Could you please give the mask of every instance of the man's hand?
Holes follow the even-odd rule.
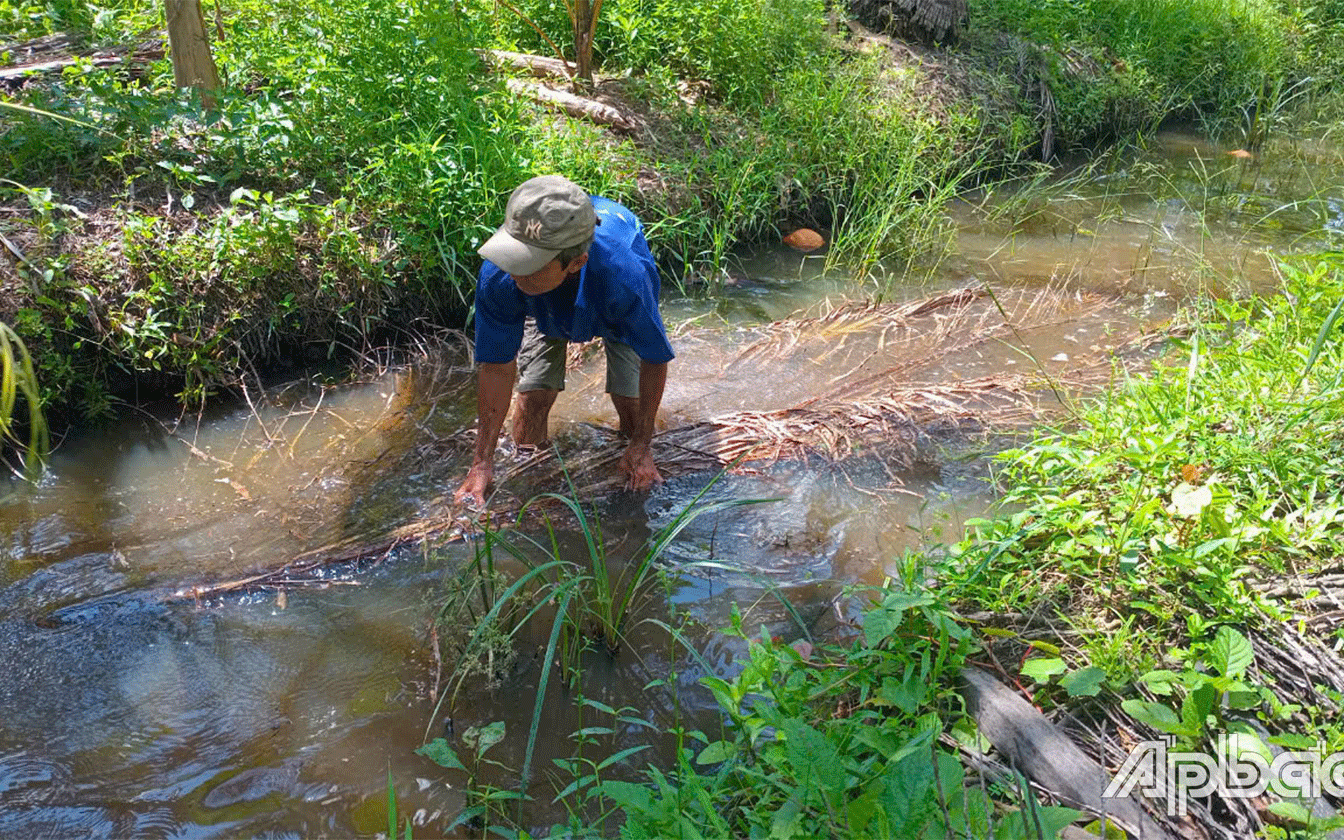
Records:
[[[516,371],[515,361],[504,363],[480,363],[478,377],[478,413],[477,436],[473,463],[463,483],[454,495],[454,502],[460,504],[474,501],[476,505],[483,506],[491,487],[493,476],[493,460],[501,428],[508,408]]]
[[[455,503],[479,506],[483,506],[493,483],[493,469],[490,463],[474,464],[469,471],[463,483],[454,496]]]
[[[663,479],[655,464],[647,444],[630,443],[620,460],[619,468],[627,478],[626,489],[637,491],[645,491],[657,484],[662,483]]]

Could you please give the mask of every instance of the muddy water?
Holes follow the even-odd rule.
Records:
[[[463,792],[411,752],[426,735],[446,732],[442,715],[430,723],[436,687],[433,646],[427,629],[445,582],[471,557],[470,545],[398,550],[356,568],[336,567],[320,586],[196,600],[193,584],[241,578],[310,549],[377,531],[432,509],[461,465],[460,450],[444,444],[472,420],[471,374],[463,353],[447,347],[438,359],[350,388],[295,385],[246,408],[200,418],[134,415],[107,432],[64,443],[40,486],[8,486],[0,510],[0,836],[175,837],[373,835],[383,826],[388,769],[422,836],[437,836],[463,805]],[[727,412],[789,406],[890,361],[885,341],[866,331],[825,336],[824,348],[762,354],[744,368],[740,353],[773,335],[764,325],[802,310],[823,314],[854,298],[912,299],[981,279],[1007,300],[1047,289],[1055,307],[1029,329],[932,358],[908,375],[925,380],[966,379],[1038,365],[1060,371],[1086,355],[1102,358],[1128,334],[1160,323],[1190,290],[1272,288],[1276,277],[1267,253],[1315,249],[1344,235],[1339,151],[1304,143],[1275,150],[1263,161],[1240,162],[1192,134],[1167,133],[1147,151],[1068,179],[1058,176],[1032,194],[973,196],[949,210],[958,231],[955,248],[918,282],[857,281],[785,250],[745,256],[721,299],[668,300],[665,314],[679,328],[679,356],[666,400],[665,422],[677,424]],[[705,629],[690,631],[711,668],[729,670],[737,646],[714,633],[737,603],[754,625],[791,636],[835,625],[835,596],[844,582],[880,582],[907,548],[955,537],[990,501],[982,454],[1002,442],[933,428],[920,439],[914,467],[892,477],[877,458],[856,457],[839,467],[791,461],[725,478],[708,491],[710,498],[774,498],[779,501],[702,518],[668,552],[673,563],[730,566],[693,573],[647,604],[645,614],[667,618],[671,609]],[[585,694],[666,728],[677,719],[711,732],[717,719],[695,685],[700,667],[647,623],[628,642],[640,656],[589,657]],[[539,670],[541,638],[529,638],[492,685],[468,684],[457,699],[450,724],[455,737],[471,725],[503,720],[511,734],[491,756],[518,768]],[[614,557],[626,556],[705,488],[710,475],[673,479],[649,497],[616,496],[597,505]],[[589,424],[610,422],[597,363],[572,376],[552,422],[561,446],[583,447]],[[568,734],[584,725],[563,689],[548,693],[536,767],[574,752]],[[653,743],[638,760],[665,758],[671,746],[640,727],[609,734],[596,751]],[[671,678],[673,691],[642,689],[650,680]],[[556,782],[543,770],[536,784],[545,792]],[[562,816],[539,807],[536,823]]]

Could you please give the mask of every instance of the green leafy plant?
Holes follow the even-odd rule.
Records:
[[[1141,676],[1137,681],[1154,694],[1180,700],[1177,708],[1162,702],[1127,699],[1121,707],[1134,718],[1162,732],[1178,736],[1182,745],[1189,750],[1195,747],[1213,730],[1228,731],[1229,722],[1223,716],[1224,709],[1247,710],[1261,706],[1263,690],[1244,682],[1247,670],[1255,662],[1252,644],[1244,635],[1230,627],[1224,626],[1219,629],[1212,643],[1208,645],[1203,661],[1193,663],[1182,671],[1154,670]],[[1213,673],[1200,669],[1201,664],[1206,665]]]
[[[467,773],[466,791],[468,798],[467,807],[443,830],[448,834],[461,827],[470,827],[484,835],[496,830],[499,824],[508,825],[510,807],[526,798],[524,793],[480,784],[480,771],[483,766],[490,765],[508,772],[513,772],[506,765],[485,757],[492,747],[504,740],[507,728],[503,722],[497,721],[481,727],[471,727],[462,733],[462,742],[470,751],[470,766],[463,763],[446,739],[437,738],[414,751],[445,769]],[[390,813],[389,826],[394,825]]]
[[[737,612],[727,633],[747,642],[747,658],[734,678],[707,676],[701,682],[714,694],[724,718],[723,733],[717,739],[698,731],[678,730],[678,760],[670,772],[650,766],[645,784],[585,774],[564,790],[575,812],[604,815],[590,830],[600,835],[607,819],[620,815],[623,837],[701,836],[1051,837],[1079,816],[1074,810],[1040,807],[1017,779],[998,791],[1017,807],[993,800],[986,790],[969,783],[958,759],[936,747],[937,735],[955,714],[951,696],[952,681],[970,649],[969,635],[933,593],[914,587],[875,591],[860,634],[850,646],[777,641],[767,630],[748,634]]]
[[[716,484],[718,477],[705,486],[668,525],[652,536],[629,564],[618,567],[608,558],[599,525],[575,498],[553,493],[542,494],[529,501],[517,514],[519,527],[533,506],[547,500],[557,502],[573,514],[588,555],[580,563],[568,559],[561,547],[556,529],[548,516],[545,521],[549,544],[539,541],[518,527],[514,540],[487,526],[481,537],[466,585],[459,577],[440,609],[435,625],[446,630],[461,625],[462,610],[473,616],[477,600],[483,614],[474,622],[448,673],[453,689],[438,700],[433,720],[445,702],[451,702],[469,675],[482,673],[481,658],[488,660],[483,673],[493,678],[493,657],[506,652],[512,639],[535,618],[546,613],[550,624],[543,662],[560,661],[570,685],[577,687],[581,679],[580,655],[594,643],[614,656],[618,653],[634,605],[647,590],[664,552],[683,530],[699,516],[767,500],[729,500],[702,504],[703,497]],[[524,794],[530,779],[534,752],[551,671],[549,667],[541,671],[521,774]],[[495,558],[496,550],[520,562],[527,571],[503,589]],[[534,549],[545,559],[538,563],[524,546]]]

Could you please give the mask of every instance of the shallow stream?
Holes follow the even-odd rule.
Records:
[[[473,556],[470,544],[398,549],[357,567],[333,567],[325,585],[197,599],[194,585],[245,577],[309,549],[414,518],[448,491],[441,445],[474,419],[473,377],[464,352],[448,346],[438,357],[362,385],[330,388],[306,382],[202,418],[134,413],[104,432],[63,442],[39,486],[12,484],[0,506],[0,834],[4,837],[295,837],[372,835],[385,826],[387,772],[423,836],[439,836],[464,799],[433,764],[416,756],[441,687],[429,628],[446,581]],[[1275,287],[1274,253],[1315,250],[1344,238],[1344,154],[1324,144],[1295,143],[1246,161],[1189,133],[1167,132],[1144,152],[1071,179],[1058,176],[1032,190],[973,196],[950,209],[956,245],[918,284],[823,272],[824,259],[778,249],[743,255],[721,297],[666,300],[664,315],[680,332],[662,420],[674,426],[730,412],[792,407],[866,365],[887,364],[884,341],[865,334],[834,337],[826,351],[758,355],[749,367],[734,363],[741,351],[771,334],[770,322],[876,294],[898,302],[987,281],[1003,297],[1051,294],[1050,317],[1006,340],[978,344],[925,365],[920,375],[953,381],[1040,367],[1061,370],[1080,355],[1106,356],[1128,335],[1158,328],[1193,291],[1235,293]],[[737,647],[716,632],[737,603],[748,622],[788,637],[835,626],[837,595],[846,583],[879,583],[906,549],[953,539],[992,502],[986,454],[1002,446],[1001,438],[932,429],[921,437],[914,466],[892,477],[877,457],[856,456],[840,466],[789,460],[727,476],[709,491],[712,498],[779,498],[697,520],[668,552],[674,565],[708,561],[735,568],[694,572],[651,601],[643,615],[685,617],[707,663],[729,671]],[[707,731],[717,724],[709,698],[694,687],[702,672],[650,623],[635,628],[624,655],[588,657],[586,695],[666,728],[675,717]],[[541,639],[527,639],[497,681],[468,683],[453,706],[451,731],[502,720],[510,734],[490,756],[519,768],[538,677]],[[627,557],[654,531],[671,520],[713,476],[688,474],[644,496],[618,494],[597,504],[612,556]],[[562,449],[581,450],[610,418],[596,360],[572,375],[551,422]],[[551,758],[572,755],[570,733],[581,727],[571,695],[552,687],[538,747],[536,789],[550,790]],[[608,735],[611,751],[650,740],[646,729]],[[657,735],[639,763],[670,749]],[[673,676],[677,696],[645,684]],[[576,537],[565,535],[564,551],[580,551]],[[563,816],[541,808],[537,823]],[[448,731],[441,715],[429,734]]]

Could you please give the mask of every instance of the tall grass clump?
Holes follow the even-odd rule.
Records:
[[[1061,141],[1065,146],[1085,142],[1100,134],[1148,129],[1171,114],[1202,118],[1215,127],[1236,125],[1245,110],[1260,101],[1265,87],[1293,73],[1291,22],[1271,0],[1042,0],[980,0],[973,10],[973,24],[982,39],[992,32],[1006,32],[1022,40],[1018,64],[1049,90]]]
[[[5,111],[0,157],[26,183],[55,183],[53,206],[123,205],[120,241],[90,246],[82,214],[55,212],[65,237],[56,237],[43,294],[19,303],[15,326],[29,342],[62,403],[77,401],[93,413],[108,399],[92,395],[130,379],[166,385],[192,401],[236,380],[241,371],[285,360],[343,355],[422,317],[457,324],[469,305],[480,241],[493,229],[504,196],[529,173],[525,134],[509,100],[493,97],[456,14],[438,3],[380,4],[358,0],[337,4],[244,2],[226,11],[230,36],[213,45],[228,83],[214,111],[204,112],[188,93],[173,94],[167,62],[156,62],[138,84],[105,69],[68,73],[25,88],[21,103],[38,111]],[[104,15],[125,25],[122,36],[133,37],[142,8],[133,5]],[[62,254],[62,241],[84,245]]]
[[[652,535],[628,561],[609,557],[599,521],[574,497],[549,492],[535,497],[519,512],[516,527],[509,533],[487,527],[480,538],[471,566],[452,578],[438,612],[435,627],[450,644],[453,655],[447,671],[450,688],[438,701],[431,722],[447,702],[449,711],[467,678],[495,680],[512,654],[513,640],[526,629],[539,625],[547,640],[521,775],[524,794],[528,784],[552,662],[560,662],[563,678],[575,689],[581,685],[584,654],[596,650],[613,657],[619,655],[641,605],[652,593],[652,584],[669,571],[660,563],[669,546],[697,518],[731,508],[762,503],[769,500],[733,499],[704,503],[717,478],[700,491],[671,522]],[[562,511],[573,516],[583,549],[576,553],[565,549],[549,515],[545,516],[546,534],[541,540],[519,527],[534,505],[557,504]],[[508,561],[518,573],[510,580],[501,561]]]

